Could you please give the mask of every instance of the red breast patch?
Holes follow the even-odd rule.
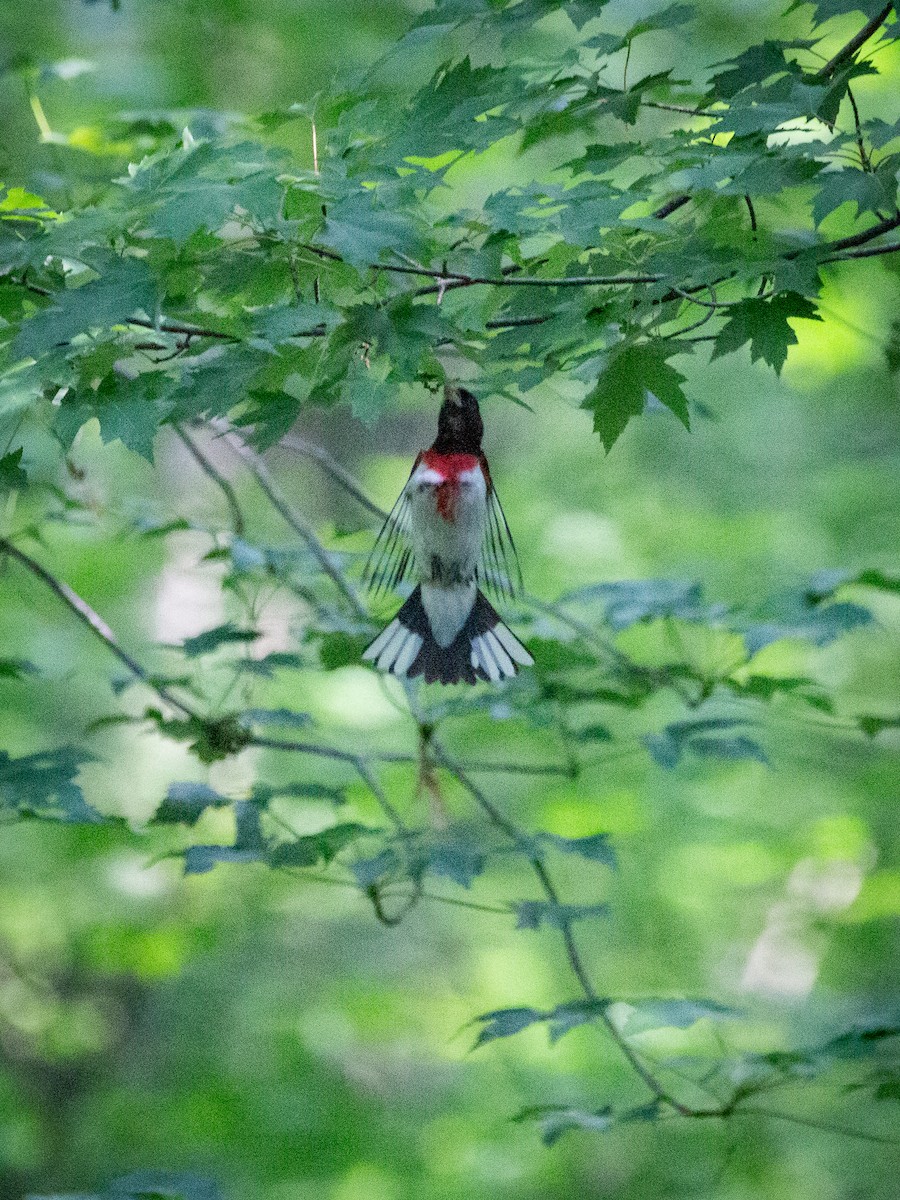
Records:
[[[456,481],[461,474],[472,470],[480,465],[480,458],[475,455],[460,453],[443,454],[430,449],[423,452],[421,456],[421,461],[432,470],[441,475],[448,481]]]
[[[431,470],[443,477],[443,481],[436,486],[436,513],[447,522],[455,522],[457,503],[459,496],[459,480],[461,475],[480,466],[479,456],[461,453],[443,454],[433,450],[426,450],[421,457],[421,461]]]

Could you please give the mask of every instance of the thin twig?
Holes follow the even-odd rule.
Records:
[[[435,758],[467,791],[493,824],[527,855],[529,863],[550,903],[559,907],[559,895],[543,860],[535,853],[534,841],[502,812],[468,776],[458,763],[451,759],[441,745],[431,738],[430,746]],[[615,1025],[604,1006],[601,1010],[601,1019],[608,1033],[630,1065],[657,1099],[684,1116],[692,1115],[692,1110],[670,1095],[659,1081],[640,1059],[633,1048]],[[590,978],[568,921],[562,921],[561,926],[567,960],[587,999],[597,1002],[600,998]]]
[[[166,687],[155,682],[148,673],[122,646],[111,628],[89,604],[68,585],[54,576],[49,571],[6,538],[0,537],[0,554],[6,554],[15,559],[56,594],[81,621],[98,637],[133,676],[149,687],[165,702],[188,717],[196,717],[194,710],[173,695]]]
[[[313,460],[365,508],[383,521],[389,514],[367,496],[355,478],[323,447],[298,436],[290,434],[282,438],[279,445]]]
[[[652,214],[654,218],[663,219],[667,217],[691,201],[691,196],[685,193],[674,197],[655,210]]]
[[[813,75],[813,79],[817,81],[827,80],[841,67],[853,58],[856,52],[884,23],[890,15],[894,7],[893,3],[889,3],[875,16],[852,38],[818,71]]]
[[[312,528],[304,521],[280,491],[262,457],[254,450],[233,430],[229,428],[223,434],[224,439],[247,465],[255,477],[260,487],[274,508],[305,543],[321,567],[350,605],[355,615],[362,620],[368,620],[368,614],[352,587],[319,540]]]
[[[890,254],[900,251],[900,241],[891,243],[886,243],[876,246],[865,246],[838,254],[833,255],[823,260],[825,262],[835,262]]]
[[[898,1139],[861,1130],[850,1129],[831,1123],[759,1107],[743,1105],[732,1110],[734,1115],[754,1115],[783,1121],[831,1133],[880,1144],[899,1145]]]
[[[181,425],[177,423],[173,426],[177,435],[186,447],[194,459],[207,476],[215,483],[222,493],[230,510],[232,531],[239,536],[244,534],[246,527],[245,519],[234,489],[230,483],[199,448]]]

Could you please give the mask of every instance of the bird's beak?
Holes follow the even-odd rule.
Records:
[[[444,390],[444,403],[458,408],[462,408],[462,401],[459,389],[448,384]]]

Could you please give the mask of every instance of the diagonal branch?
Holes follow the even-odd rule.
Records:
[[[282,438],[279,445],[313,460],[332,478],[366,509],[383,521],[389,514],[368,497],[354,477],[323,447],[290,433]]]
[[[240,536],[245,532],[246,524],[245,518],[232,485],[199,448],[181,424],[177,424],[173,426],[177,435],[186,447],[203,472],[213,481],[223,494],[231,514],[231,524],[233,533]]]
[[[146,670],[121,645],[112,629],[94,609],[68,585],[54,576],[49,571],[6,538],[0,537],[0,554],[6,554],[16,560],[58,596],[67,606],[107,647],[134,677],[149,687],[166,703],[186,716],[196,718],[194,710],[173,695],[168,688],[155,682]]]
[[[308,547],[323,571],[332,581],[358,618],[368,621],[368,614],[351,585],[337,566],[312,529],[290,504],[277,485],[262,457],[225,423],[213,422],[214,428],[224,428],[223,437],[239,457],[246,463],[273,507]]]
[[[878,31],[888,18],[895,7],[891,1],[876,15],[827,62],[821,69],[814,74],[813,79],[817,81],[823,81],[828,79],[841,67],[852,59],[858,49]]]
[[[556,887],[541,857],[535,851],[534,841],[501,811],[432,737],[429,744],[435,758],[466,790],[492,823],[523,851],[549,903],[559,906],[560,901]],[[667,1105],[683,1116],[693,1116],[693,1110],[671,1095],[664,1086],[641,1060],[628,1041],[618,1029],[604,1006],[600,1011],[602,1021],[608,1033],[632,1068],[658,1101]],[[601,1000],[589,976],[569,922],[565,921],[561,926],[567,960],[587,999],[594,1002]]]

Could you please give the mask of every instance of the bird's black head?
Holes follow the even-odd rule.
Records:
[[[483,424],[477,398],[465,388],[449,385],[445,386],[445,398],[439,413],[437,437],[432,448],[440,453],[480,454],[483,433]]]

